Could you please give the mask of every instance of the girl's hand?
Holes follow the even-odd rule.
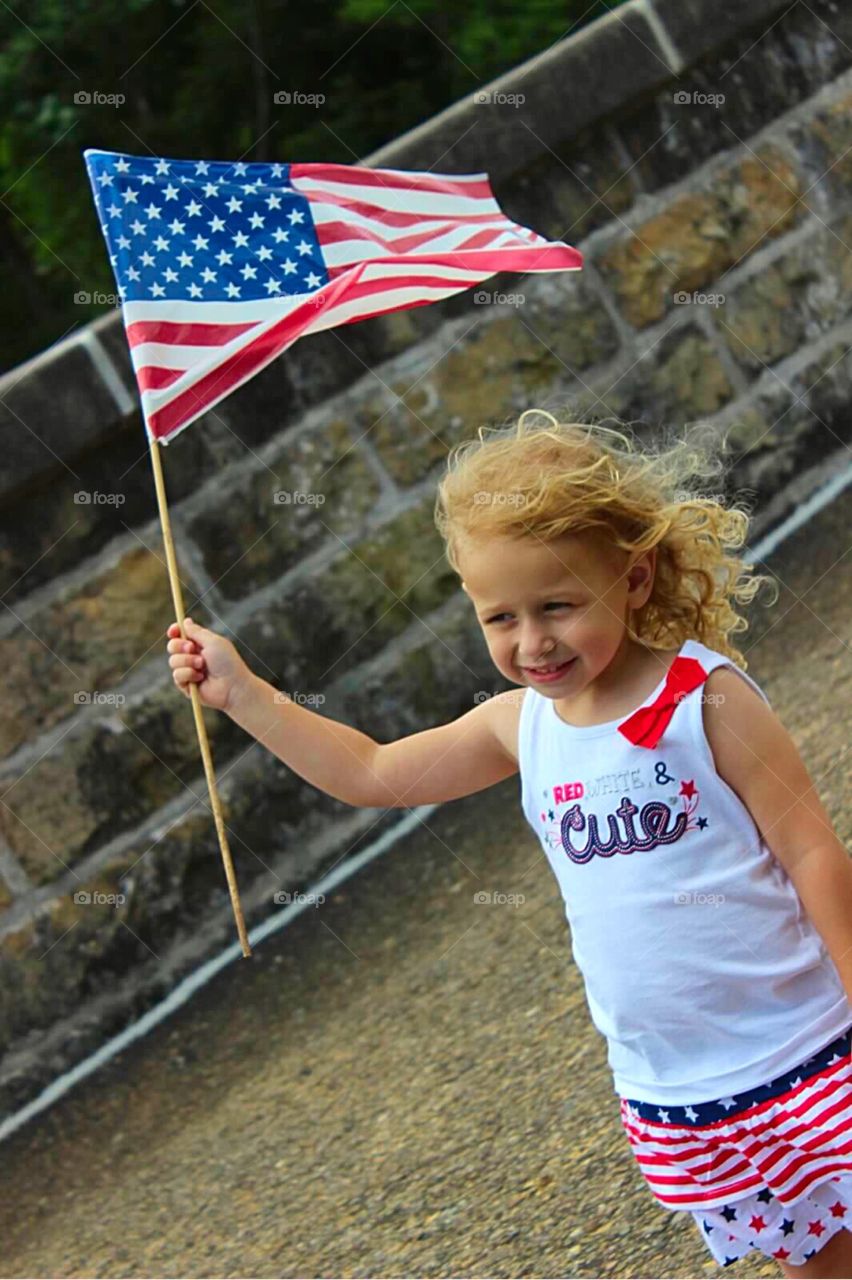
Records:
[[[191,697],[190,683],[197,683],[200,699],[203,705],[227,712],[233,704],[237,691],[252,678],[252,671],[243,661],[230,640],[195,623],[188,616],[184,621],[184,630],[187,640],[181,640],[179,624],[172,624],[166,633],[170,638],[168,644],[169,664],[172,669],[174,682],[187,699]]]

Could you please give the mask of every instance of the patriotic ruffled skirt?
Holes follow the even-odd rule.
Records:
[[[667,1208],[689,1211],[714,1259],[723,1267],[756,1249],[775,1260],[799,1266],[820,1250],[839,1229],[852,1229],[852,1026],[844,1034],[792,1070],[749,1092],[689,1106],[668,1106],[621,1098],[621,1118],[635,1157],[655,1197]]]

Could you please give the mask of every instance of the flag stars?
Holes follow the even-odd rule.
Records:
[[[160,299],[208,302],[234,300],[247,303],[263,299],[294,297],[318,290],[329,282],[306,199],[286,184],[290,166],[279,164],[175,161],[129,156],[105,158],[92,174],[97,203],[122,300]],[[293,227],[300,227],[299,239],[290,236]],[[204,222],[205,234],[193,230]]]

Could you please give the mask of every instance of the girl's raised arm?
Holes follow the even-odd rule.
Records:
[[[241,688],[228,710],[229,716],[306,781],[350,805],[361,807],[407,807],[456,799],[492,786],[519,770],[517,762],[506,745],[507,700],[518,696],[515,690],[485,700],[455,720],[383,745],[354,728],[282,698],[272,686],[255,676]]]

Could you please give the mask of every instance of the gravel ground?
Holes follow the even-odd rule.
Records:
[[[520,812],[517,778],[441,809],[403,846],[374,862],[338,894],[218,976],[193,1002],[6,1142],[0,1174],[1,1275],[41,1277],[321,1277],[390,1276],[681,1277],[733,1275],[713,1262],[689,1216],[663,1210],[648,1191],[622,1132],[603,1041],[590,1023],[555,880]],[[846,737],[852,680],[848,646],[852,564],[847,504],[842,499],[784,547],[772,567],[786,585],[768,623],[748,637],[750,668],[795,736],[843,839],[850,840],[849,815],[841,810],[850,775]],[[756,1253],[739,1265],[736,1277],[777,1276],[779,1269]],[[520,905],[478,905],[472,896],[481,889],[525,895]]]

